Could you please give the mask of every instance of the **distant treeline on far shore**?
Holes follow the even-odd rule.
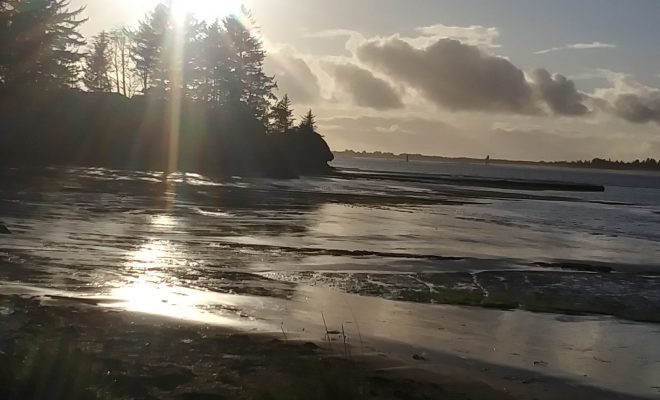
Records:
[[[439,162],[473,163],[492,164],[525,165],[536,165],[581,168],[608,169],[625,170],[649,170],[660,171],[660,161],[650,158],[643,160],[635,160],[630,162],[597,158],[590,160],[566,161],[525,161],[485,158],[481,159],[465,157],[453,157],[433,156],[418,154],[398,154],[377,151],[373,152],[347,150],[343,151],[335,151],[334,154],[339,157],[344,156],[359,158],[390,159],[414,161]]]

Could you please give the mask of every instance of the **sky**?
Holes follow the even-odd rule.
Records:
[[[570,160],[600,157],[629,160],[660,156],[660,0],[389,0],[179,0],[179,9],[194,12],[201,19],[212,20],[238,10],[242,2],[252,11],[268,54],[264,68],[278,80],[280,95],[287,92],[293,101],[297,116],[312,108],[317,116],[319,129],[334,151],[347,149],[450,156],[484,157],[529,160]],[[72,7],[85,6],[89,20],[81,29],[86,36],[121,25],[134,25],[158,0],[71,0]]]

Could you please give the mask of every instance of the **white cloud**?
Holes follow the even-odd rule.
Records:
[[[425,39],[435,42],[440,39],[447,38],[455,39],[467,44],[483,47],[497,48],[502,46],[496,43],[500,36],[499,30],[494,27],[486,27],[479,25],[474,25],[466,27],[454,26],[449,26],[441,24],[438,24],[429,26],[416,28],[421,37],[413,39],[413,41],[426,41]]]
[[[591,43],[581,43],[569,44],[562,46],[558,47],[554,47],[534,52],[534,54],[540,55],[558,51],[567,50],[573,50],[596,49],[607,49],[616,48],[617,45],[609,43],[604,43],[596,41]]]
[[[348,29],[331,29],[308,34],[305,36],[313,38],[336,38],[347,37],[346,49],[351,53],[355,54],[358,47],[366,42],[375,40],[386,41],[394,39],[401,40],[409,44],[415,48],[423,49],[437,42],[442,39],[452,39],[457,40],[465,44],[476,46],[482,48],[497,48],[502,47],[496,43],[500,36],[499,30],[495,27],[487,27],[479,25],[463,26],[450,26],[442,24],[436,24],[428,26],[414,28],[416,35],[410,36],[404,36],[398,33],[387,36],[376,36],[367,38],[360,32]]]

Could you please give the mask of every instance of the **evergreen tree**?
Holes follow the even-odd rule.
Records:
[[[9,32],[12,10],[8,1],[0,0],[0,84],[4,84],[6,82],[7,70],[9,58],[10,40]]]
[[[200,77],[199,72],[199,67],[200,60],[203,56],[200,50],[203,41],[206,35],[206,24],[195,19],[192,15],[188,15],[173,33],[180,42],[181,48],[178,52],[175,48],[170,56],[169,68],[174,68],[176,73],[180,73],[181,79],[181,87],[184,97],[195,98],[199,99],[197,88],[198,89]]]
[[[156,87],[163,88],[166,80],[166,73],[165,64],[168,60],[164,56],[164,45],[165,39],[170,28],[170,11],[168,7],[161,3],[140,22],[136,32],[133,33],[132,38],[133,47],[131,56],[134,63],[135,73],[142,82],[142,90],[145,94],[149,88]]]
[[[229,16],[224,21],[226,35],[230,48],[228,62],[231,73],[228,80],[229,102],[241,101],[248,105],[253,111],[256,118],[266,124],[268,119],[268,110],[271,103],[275,98],[273,91],[277,86],[273,77],[267,76],[262,69],[265,55],[260,39],[252,32],[235,16]],[[246,20],[251,20],[251,14],[247,9],[241,8]]]
[[[86,57],[85,62],[83,82],[90,91],[97,92],[108,92],[112,91],[112,84],[110,78],[110,67],[111,63],[110,54],[110,39],[107,32],[103,31],[94,38],[90,52]]]
[[[310,109],[306,115],[302,116],[301,121],[299,125],[300,131],[303,133],[314,133],[317,128],[316,123],[316,119],[311,109]]]
[[[226,33],[220,24],[217,20],[213,23],[203,27],[203,33],[197,47],[197,56],[194,63],[195,75],[197,79],[197,98],[206,101],[219,105],[226,105],[228,94],[228,84],[230,75],[228,47],[225,39]]]
[[[2,2],[0,16],[0,39],[2,46],[0,58],[0,70],[7,85],[45,89],[75,86],[78,80],[80,59],[84,56],[78,51],[86,43],[77,28],[87,20],[78,18],[84,8],[70,11],[68,0],[7,0]]]
[[[293,112],[291,109],[291,101],[285,93],[284,97],[273,106],[270,115],[272,120],[271,129],[271,133],[287,133],[293,126]]]

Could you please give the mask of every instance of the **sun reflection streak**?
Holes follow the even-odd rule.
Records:
[[[210,311],[204,308],[222,308],[215,296],[210,296],[205,292],[180,286],[173,286],[163,283],[157,275],[153,276],[147,274],[112,291],[111,296],[118,301],[112,305],[131,311],[185,320],[214,324],[238,326],[245,323],[236,318],[232,318]]]
[[[132,268],[149,269],[164,266],[165,258],[169,257],[167,249],[167,242],[161,241],[153,241],[142,246],[137,250],[129,254],[129,259],[125,266]]]
[[[110,296],[114,301],[106,305],[113,307],[117,307],[125,310],[196,322],[218,325],[240,327],[250,324],[254,325],[254,321],[238,317],[244,315],[237,311],[232,296],[188,287],[181,284],[174,273],[165,267],[179,268],[181,264],[176,261],[172,250],[172,245],[166,241],[150,241],[129,254],[125,266],[140,274],[118,285],[110,291]]]

